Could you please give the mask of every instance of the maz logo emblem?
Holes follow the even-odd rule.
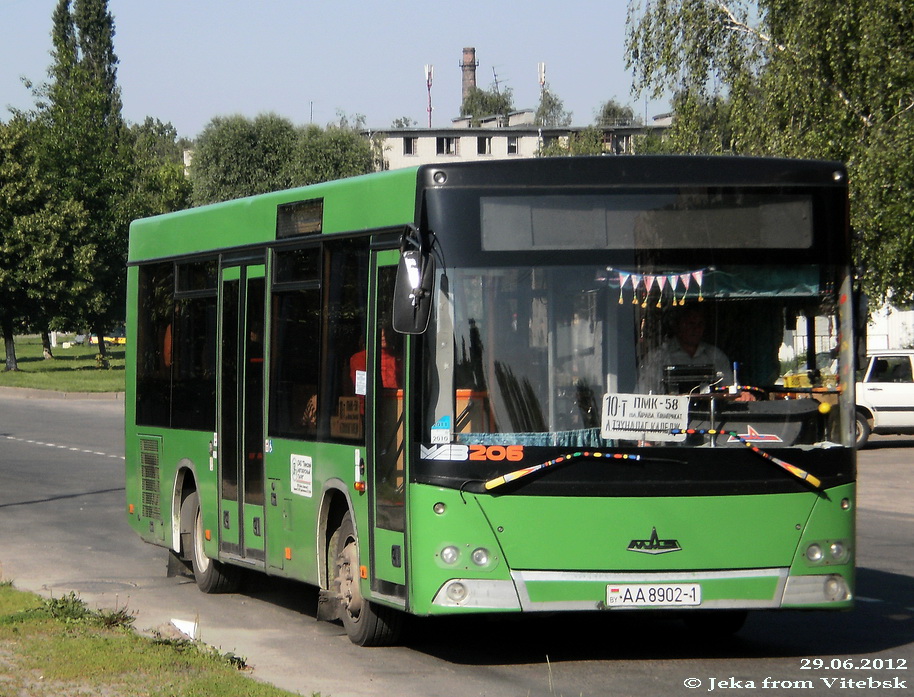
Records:
[[[657,534],[656,527],[653,527],[650,539],[644,540],[633,539],[627,548],[628,551],[650,554],[661,554],[683,550],[676,539],[660,539]]]

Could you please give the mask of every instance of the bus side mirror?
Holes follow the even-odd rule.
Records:
[[[432,286],[434,281],[435,263],[430,251],[425,247],[417,230],[411,226],[404,234],[401,244],[401,253],[395,283],[392,313],[392,325],[395,331],[402,334],[422,334],[427,330],[431,313],[432,299]]]

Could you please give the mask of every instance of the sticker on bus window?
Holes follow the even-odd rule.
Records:
[[[450,415],[444,415],[431,427],[431,444],[440,444],[449,443],[451,440],[451,419]]]
[[[606,439],[665,441],[680,441],[686,438],[684,434],[674,434],[670,431],[678,430],[683,431],[688,428],[688,412],[689,400],[688,396],[614,393],[606,393],[603,399],[601,436]]]
[[[354,386],[356,395],[365,396],[367,393],[367,371],[361,370],[355,370],[355,384]]]
[[[312,458],[309,456],[291,454],[291,493],[311,498],[313,489],[313,473]]]

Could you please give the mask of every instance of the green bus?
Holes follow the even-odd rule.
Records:
[[[341,621],[352,641],[363,646],[397,642],[405,615],[648,610],[676,612],[699,632],[733,632],[754,609],[844,610],[853,606],[855,517],[854,321],[846,170],[839,163],[774,159],[618,156],[451,163],[384,172],[226,202],[133,222],[130,232],[127,311],[126,488],[128,520],[138,534],[190,568],[203,592],[232,591],[244,569],[298,580],[319,588],[318,618]]]

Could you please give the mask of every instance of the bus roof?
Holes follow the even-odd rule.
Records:
[[[435,187],[576,186],[591,184],[601,186],[666,186],[687,183],[692,186],[739,185],[743,186],[812,184],[817,186],[847,187],[846,172],[842,163],[810,160],[724,156],[623,156],[544,158],[440,163],[365,175],[228,201],[135,221],[131,224],[128,262],[205,253],[211,251],[276,241],[277,205],[323,198],[322,233],[355,232],[415,223],[418,188]]]
[[[270,242],[276,240],[277,207],[283,204],[323,198],[323,233],[375,229],[411,223],[415,216],[417,167],[359,176],[202,206],[134,221],[130,227],[128,262],[202,253],[213,250]]]

